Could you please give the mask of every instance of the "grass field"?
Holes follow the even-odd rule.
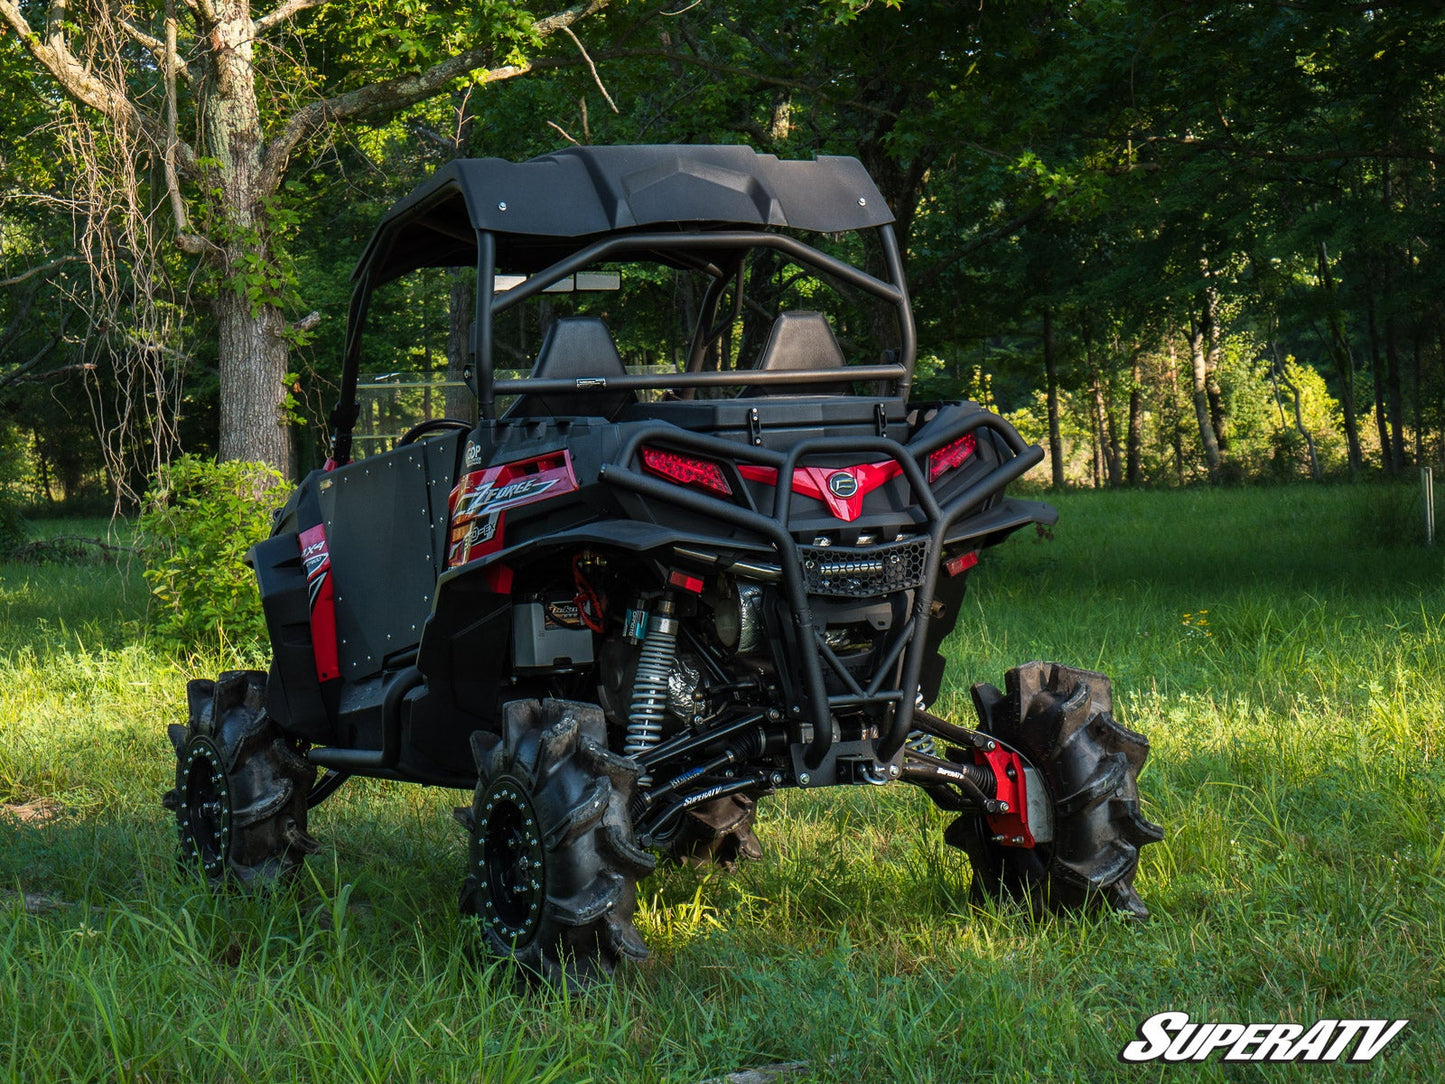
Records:
[[[0,1080],[700,1081],[753,1065],[807,1062],[790,1081],[945,1081],[1434,1079],[1445,1040],[1440,1008],[1445,968],[1445,556],[1398,540],[1399,498],[1387,491],[1301,488],[1069,495],[1052,540],[1018,537],[974,574],[943,708],[966,720],[967,686],[1030,658],[1053,658],[1113,674],[1118,714],[1154,743],[1140,786],[1167,839],[1147,849],[1136,882],[1154,917],[1140,926],[1105,917],[1034,923],[1019,909],[970,906],[967,863],[942,845],[943,817],[910,788],[782,796],[766,804],[759,832],[768,855],[731,875],[672,870],[643,883],[641,925],[654,956],[597,994],[521,993],[482,959],[455,914],[464,843],[449,814],[460,794],[353,781],[312,817],[323,846],[299,892],[277,898],[213,894],[173,874],[174,829],[158,801],[174,769],[164,724],[177,721],[185,680],[246,659],[244,647],[178,660],[146,641],[139,575],[105,565],[0,567],[0,971]],[[1368,1066],[1121,1065],[1117,1054],[1145,1018],[1169,1008],[1211,1021],[1312,1023],[1325,1018],[1410,1018],[1381,1059]]]

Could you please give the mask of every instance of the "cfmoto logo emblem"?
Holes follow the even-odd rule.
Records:
[[[858,491],[859,485],[856,478],[845,471],[838,471],[829,476],[827,483],[830,491],[837,497],[845,500],[854,497]]]

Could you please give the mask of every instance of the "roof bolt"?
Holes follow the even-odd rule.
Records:
[[[858,204],[861,208],[866,206],[866,197],[858,197]]]
[[[505,201],[498,202],[498,210],[504,213],[507,209],[507,205]]]

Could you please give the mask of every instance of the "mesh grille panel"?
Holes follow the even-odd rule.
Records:
[[[929,556],[929,545],[927,539],[911,539],[864,548],[799,546],[807,592],[814,595],[863,598],[888,594],[917,587],[924,580]]]

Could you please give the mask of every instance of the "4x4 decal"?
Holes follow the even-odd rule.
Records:
[[[319,682],[326,682],[337,678],[340,674],[334,595],[329,548],[323,525],[318,524],[298,534],[298,544],[306,576],[316,674]]]

